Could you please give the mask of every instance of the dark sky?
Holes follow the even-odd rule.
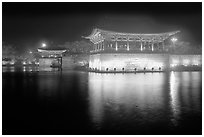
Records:
[[[2,33],[3,41],[12,44],[16,45],[19,49],[24,50],[31,48],[35,48],[39,46],[40,42],[44,41],[53,42],[57,44],[62,44],[67,41],[73,41],[82,40],[81,36],[86,36],[90,34],[93,28],[99,28],[121,32],[144,33],[156,33],[180,30],[182,32],[178,35],[178,39],[182,41],[187,41],[194,45],[201,45],[202,41],[202,3],[165,3],[157,3],[159,2],[151,3],[137,3],[139,2],[131,3],[92,3],[88,2],[84,3],[59,3],[55,2],[45,3],[24,3],[20,2],[16,3],[12,2],[7,3],[3,2],[2,15],[2,25],[3,31]]]

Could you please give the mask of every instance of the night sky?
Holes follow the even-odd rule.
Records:
[[[202,41],[202,3],[157,3],[159,2],[151,3],[89,3],[91,2],[83,3],[59,3],[55,2],[45,3],[24,3],[20,2],[16,3],[11,2],[7,3],[3,2],[2,15],[2,23],[3,33],[2,31],[3,42],[13,44],[20,49],[23,50],[35,48],[39,47],[40,43],[44,41],[57,44],[62,44],[68,41],[70,42],[82,40],[81,36],[86,36],[90,34],[93,28],[99,28],[107,30],[111,30],[121,32],[144,33],[158,33],[179,30],[182,32],[178,35],[178,40],[189,42],[194,46],[201,45]]]

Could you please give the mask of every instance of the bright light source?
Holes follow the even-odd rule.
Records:
[[[10,62],[11,65],[14,65],[14,62]]]
[[[32,54],[32,51],[28,52],[31,54]]]
[[[46,47],[46,44],[44,43],[42,43],[42,47]]]
[[[170,40],[173,42],[176,42],[178,39],[174,37]]]
[[[23,62],[23,65],[26,65],[26,62]]]
[[[172,62],[173,64],[177,64],[178,65],[179,64],[179,60],[177,59],[173,59]]]
[[[172,64],[169,66],[173,67],[177,66],[177,64]]]
[[[200,64],[198,60],[194,59],[196,60],[193,60],[193,65],[199,65]]]

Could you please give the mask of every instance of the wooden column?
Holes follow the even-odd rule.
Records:
[[[151,47],[152,51],[154,51],[154,44],[153,41]]]
[[[101,50],[103,50],[103,41],[101,41]]]
[[[129,42],[127,37],[127,51],[129,51]]]
[[[100,50],[102,50],[102,42],[100,42]]]
[[[143,47],[142,42],[141,40],[140,50],[143,51]]]
[[[93,44],[96,45],[94,47],[96,52],[97,50],[97,44]]]
[[[116,45],[115,43],[116,48],[115,48],[117,52],[118,48],[117,39],[116,37]]]

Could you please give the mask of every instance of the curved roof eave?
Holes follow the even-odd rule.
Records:
[[[174,35],[176,35],[174,34],[181,32],[179,30],[170,32],[160,33],[153,33],[149,34],[141,33],[126,33],[111,31],[99,29],[94,29],[90,35],[86,37],[84,37],[82,38],[90,39],[95,35],[97,35],[95,34],[99,32],[104,33],[108,33],[114,35],[127,35],[132,36],[130,35],[135,36],[169,36],[167,37]]]
[[[38,50],[37,48],[38,52],[58,52],[63,53],[67,51],[65,50],[58,50],[46,49],[42,49],[38,48]]]

